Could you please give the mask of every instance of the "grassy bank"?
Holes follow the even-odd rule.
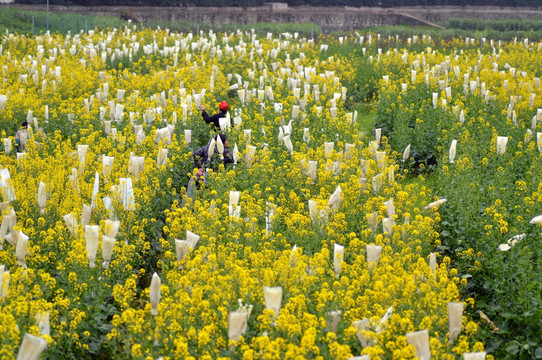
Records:
[[[118,28],[124,25],[126,21],[116,16],[104,16],[92,14],[57,14],[40,11],[24,11],[13,7],[3,7],[0,13],[0,32],[7,31],[20,34],[33,35],[44,33],[48,30],[52,33],[68,34],[95,29],[100,30]],[[288,23],[274,24],[260,23],[244,25],[234,24],[217,24],[209,25],[188,21],[179,22],[169,21],[153,20],[148,22],[134,24],[139,28],[167,28],[172,31],[183,32],[195,32],[212,30],[216,32],[232,32],[237,30],[248,31],[253,29],[259,34],[271,33],[276,34],[287,32],[296,33],[306,37],[315,37],[322,33],[322,29],[317,24],[297,23]]]
[[[0,32],[8,31],[14,33],[30,35],[44,33],[48,30],[52,33],[60,33],[65,34],[69,32],[75,33],[92,29],[102,29],[118,27],[125,23],[123,20],[117,17],[111,16],[99,16],[90,14],[71,14],[63,15],[34,11],[23,11],[13,7],[4,7],[0,13]]]
[[[495,20],[473,19],[461,19],[453,18],[439,24],[445,28],[443,29],[428,27],[415,27],[403,25],[374,27],[361,29],[363,31],[376,33],[386,37],[391,36],[408,37],[429,35],[435,38],[449,39],[454,38],[473,38],[477,39],[486,38],[508,40],[516,38],[520,39],[527,38],[534,40],[542,39],[542,23],[541,19],[513,19]]]

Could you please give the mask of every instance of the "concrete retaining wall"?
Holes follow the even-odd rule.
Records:
[[[542,10],[535,8],[464,7],[402,7],[390,8],[300,7],[268,6],[244,8],[229,7],[219,8],[189,7],[158,7],[78,6],[67,6],[49,5],[49,11],[56,13],[80,13],[119,16],[124,11],[130,11],[131,15],[137,19],[144,22],[153,19],[173,21],[200,23],[208,25],[219,24],[249,24],[258,22],[275,23],[313,23],[319,25],[324,32],[353,30],[363,27],[404,24],[413,25],[428,25],[427,22],[443,22],[450,18],[506,19],[508,18],[525,19],[542,18]],[[46,11],[45,5],[34,5],[12,4],[22,9]]]

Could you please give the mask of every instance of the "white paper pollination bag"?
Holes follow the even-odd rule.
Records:
[[[277,207],[276,205],[270,202],[266,202],[266,212],[265,216],[266,224],[266,234],[268,234],[272,231],[273,227],[273,223],[274,213]]]
[[[405,149],[403,153],[402,161],[404,162],[409,158],[410,154],[411,144],[409,144]]]
[[[177,257],[177,261],[181,261],[190,250],[194,250],[198,244],[200,236],[194,233],[189,230],[186,230],[186,240],[175,239],[175,250]]]
[[[247,326],[247,322],[248,318],[247,313],[243,312],[235,311],[229,312],[228,327],[228,336],[229,340],[238,341],[243,333]]]
[[[70,213],[65,215],[64,214],[63,218],[68,229],[73,236],[76,236],[77,226],[78,228],[77,220],[76,216],[72,213]]]
[[[324,145],[325,157],[328,158],[330,157],[334,147],[334,142],[324,142]]]
[[[172,141],[172,134],[167,126],[163,128],[159,129],[156,132],[154,142],[158,145],[161,141],[166,145],[170,145]]]
[[[307,175],[312,181],[313,182],[315,181],[317,173],[317,161],[311,160],[308,161]]]
[[[429,360],[431,357],[429,339],[429,334],[427,330],[420,330],[422,331],[411,332],[406,334],[406,339],[408,344],[414,346],[416,350],[416,357],[422,360]]]
[[[36,313],[36,320],[40,333],[41,334],[50,336],[50,320],[49,311],[44,311]]]
[[[369,244],[366,246],[367,260],[367,264],[369,268],[369,269],[374,268],[375,268],[379,261],[382,250],[382,247],[377,245]]]
[[[4,138],[4,150],[6,154],[6,155],[10,155],[12,147],[12,142],[10,138]]]
[[[456,154],[457,140],[453,139],[455,140],[452,140],[449,151],[449,161],[450,163],[454,163],[455,158]]]
[[[114,159],[114,157],[110,156],[103,155],[102,158],[102,170],[103,176],[105,181],[107,181],[111,173],[113,165]]]
[[[496,148],[497,154],[501,155],[505,153],[508,140],[508,137],[504,136],[499,136],[497,137],[497,141]]]
[[[293,145],[290,138],[290,135],[287,135],[283,137],[284,144],[287,149],[289,153],[293,153]]]
[[[0,170],[0,188],[2,192],[3,200],[6,202],[11,202],[16,200],[17,199],[15,195],[13,187],[11,183],[11,178],[10,173],[8,168],[3,168],[1,169]]]
[[[99,174],[97,171],[95,174],[95,180],[94,182],[92,195],[91,202],[91,208],[93,208],[93,210],[96,206],[96,198],[99,192],[99,183],[100,185],[99,178]]]
[[[160,301],[161,297],[161,279],[157,273],[155,272],[152,277],[149,294],[150,301],[151,307],[151,313],[153,316],[158,315],[158,305]]]
[[[9,284],[9,280],[10,272],[5,270],[5,266],[4,265],[0,265],[0,299],[4,299],[8,294]]]
[[[184,134],[186,146],[190,146],[191,142],[192,132],[190,129],[185,129],[184,132]]]
[[[460,302],[449,302],[447,305],[448,313],[449,335],[449,344],[452,345],[459,335],[461,331],[462,323],[462,318],[464,305]]]
[[[103,260],[102,266],[107,269],[111,261],[112,254],[116,240],[114,237],[106,236],[108,235],[103,235],[102,238],[102,255],[104,262]]]
[[[26,265],[25,260],[28,250],[28,243],[29,237],[21,231],[18,231],[17,234],[18,234],[16,246],[16,256],[18,261],[18,265],[26,268]]]
[[[332,195],[330,197],[328,202],[331,209],[335,212],[339,210],[342,200],[342,190],[339,184],[336,189]]]
[[[229,212],[229,216],[237,218],[241,217],[240,216],[240,205],[238,205],[240,193],[239,191],[230,191],[229,194],[229,208],[228,206]]]
[[[308,144],[310,141],[310,132],[309,128],[304,128],[303,131],[303,141]]]
[[[388,325],[388,322],[392,315],[394,310],[393,305],[389,307],[382,317],[379,323],[376,327],[375,329],[376,333],[379,333],[385,330]]]
[[[123,206],[125,210],[131,211],[135,210],[135,202],[133,188],[132,178],[119,178],[119,189],[121,196]]]
[[[3,244],[7,234],[8,234],[12,231],[16,224],[17,223],[16,214],[13,208],[12,208],[7,211],[4,210],[3,215],[3,216],[0,228],[0,250],[3,249]]]
[[[240,156],[237,144],[235,144],[232,152],[232,156],[233,158],[234,164],[237,164],[239,160]]]
[[[81,168],[84,169],[85,164],[86,162],[86,158],[88,151],[89,146],[87,145],[83,145],[79,144],[81,145],[77,145],[77,151],[79,162]]]
[[[383,232],[387,234],[387,235],[391,237],[393,232],[393,223],[392,219],[388,218],[383,218],[382,221]]]
[[[369,331],[370,323],[369,319],[368,318],[364,318],[364,319],[352,322],[352,326],[357,329],[357,336],[359,341],[362,348],[362,349],[366,347],[369,343],[369,338],[365,335],[364,331]]]
[[[245,160],[247,168],[251,168],[253,163],[253,159],[256,152],[256,147],[251,145],[247,145],[246,147]]]
[[[132,153],[130,156],[129,160],[128,171],[133,174],[135,178],[138,178],[140,173],[144,171],[145,165],[145,157],[143,156],[136,156]]]
[[[217,136],[216,139],[216,146],[217,150],[220,155],[223,155],[224,151],[224,144],[223,144],[220,136]]]
[[[85,204],[83,204],[81,216],[81,225],[85,226],[90,224],[90,220],[92,211],[92,208],[89,206]]]
[[[188,241],[186,240],[175,239],[174,242],[175,240],[176,257],[178,262],[181,262],[184,257],[188,254],[190,248],[189,245]]]
[[[87,253],[89,261],[89,267],[94,269],[95,265],[96,254],[99,242],[99,225],[85,225],[85,236]]]
[[[47,343],[45,339],[26,333],[20,346],[18,354],[16,359],[23,360],[37,360],[40,356],[43,351],[47,348]]]
[[[374,193],[378,193],[382,186],[383,182],[383,174],[379,173],[372,178],[372,188]]]
[[[346,360],[371,360],[370,355],[359,355],[361,356],[356,356],[350,357]]]
[[[219,125],[221,130],[224,131],[229,131],[231,128],[231,118],[229,115],[229,113],[227,113],[227,116],[219,119]]]
[[[252,311],[253,305],[247,304],[245,306],[239,298],[239,308],[235,311],[229,312],[228,335],[228,339],[235,341],[239,341],[241,335],[243,335],[247,331],[248,325],[248,320]]]
[[[346,143],[345,142],[345,146],[344,155],[345,161],[347,161],[351,159],[354,153],[355,146],[354,144]]]
[[[251,140],[251,129],[244,129],[243,132],[244,139],[247,144],[249,144]]]
[[[334,257],[333,255],[334,263],[334,270],[336,278],[339,278],[344,257],[344,246],[338,244],[334,244]]]
[[[195,249],[199,241],[200,236],[188,230],[186,230],[186,239],[188,243],[188,245],[191,249]]]
[[[264,289],[264,297],[266,308],[274,311],[275,319],[278,318],[279,312],[281,307],[282,297],[282,287],[268,287],[264,286],[263,291]]]
[[[384,204],[386,208],[388,217],[392,220],[395,214],[395,210],[394,205],[393,198],[390,198],[390,199],[384,202]]]
[[[473,352],[469,353],[464,353],[463,356],[463,360],[485,360],[486,358],[487,353],[485,352]]]
[[[120,228],[120,222],[121,221],[117,220],[106,219],[105,222],[105,227],[103,230],[104,235],[105,235],[112,238],[116,238]]]
[[[316,225],[318,219],[317,214],[317,201],[312,200],[308,200],[308,208],[311,221],[313,225]]]
[[[378,212],[372,212],[374,213],[370,213],[366,216],[368,224],[368,228],[372,231],[373,234],[375,234],[378,226]]]
[[[338,328],[339,323],[341,319],[342,313],[342,311],[338,310],[336,311],[331,311],[326,313],[326,314],[329,318],[327,324],[330,331],[331,332],[336,333]]]
[[[164,148],[160,148],[157,155],[157,165],[167,165],[167,158],[169,150],[170,149]]]

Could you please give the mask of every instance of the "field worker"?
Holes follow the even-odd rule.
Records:
[[[194,161],[194,165],[198,170],[197,176],[199,184],[201,182],[201,178],[205,175],[207,167],[217,171],[219,162],[224,164],[224,166],[234,163],[233,156],[228,147],[228,140],[225,134],[219,134],[210,140],[208,144],[195,151],[193,155]],[[209,160],[209,151],[212,154]]]
[[[16,150],[18,152],[23,152],[25,149],[28,139],[28,125],[27,121],[24,121],[21,125],[19,130],[17,131],[15,136]]]
[[[209,116],[205,110],[205,109],[204,105],[200,105],[200,109],[202,110],[202,116],[205,122],[209,124],[212,123],[215,127],[217,130],[221,130],[220,128],[220,124],[219,119],[221,118],[225,118],[226,114],[229,109],[229,104],[225,101],[223,101],[219,103],[219,108],[220,112],[211,116]]]

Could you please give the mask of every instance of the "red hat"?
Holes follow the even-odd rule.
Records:
[[[228,111],[229,107],[229,105],[226,101],[222,101],[219,105],[219,109],[222,111]]]

